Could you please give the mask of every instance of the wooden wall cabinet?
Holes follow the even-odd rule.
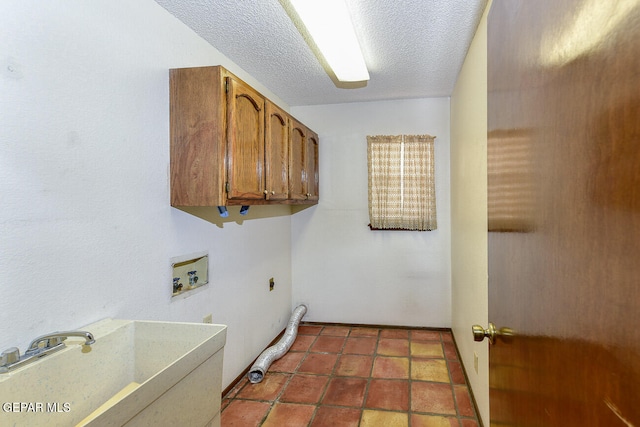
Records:
[[[268,204],[314,204],[318,202],[318,136],[241,80],[220,66],[170,70],[171,206],[214,206]]]

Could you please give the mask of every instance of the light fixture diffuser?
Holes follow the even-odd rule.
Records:
[[[289,0],[290,5],[292,6],[327,63],[339,81],[344,82],[357,82],[369,80],[369,75],[351,19],[350,15],[344,0]]]

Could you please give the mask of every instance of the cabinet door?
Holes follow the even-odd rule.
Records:
[[[228,90],[227,101],[227,196],[229,200],[240,199],[252,200],[264,198],[265,185],[264,176],[264,161],[265,157],[264,148],[265,100],[260,94],[247,85],[231,77],[227,77]]]
[[[266,200],[284,200],[288,199],[289,191],[289,178],[288,174],[289,166],[289,115],[271,102],[266,101],[265,108],[266,113],[265,136],[265,180],[266,184],[265,188]]]
[[[294,119],[291,119],[289,168],[289,200],[306,200],[305,175],[306,163],[305,159],[306,135],[306,128]]]
[[[318,165],[319,167],[318,158],[318,135],[308,130],[308,135],[305,147],[305,162],[306,166],[305,169],[306,199],[312,201],[319,201],[319,176]]]

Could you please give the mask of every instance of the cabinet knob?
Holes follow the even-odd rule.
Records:
[[[272,190],[271,193],[273,195],[275,195],[275,191]]]

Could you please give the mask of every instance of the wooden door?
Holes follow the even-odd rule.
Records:
[[[289,169],[289,199],[298,201],[306,199],[305,172],[306,165],[305,154],[305,149],[307,142],[307,129],[293,118],[291,121],[290,144]]]
[[[498,328],[511,327],[515,335],[499,337],[490,348],[490,400],[491,426],[640,426],[640,0],[494,0],[488,23],[489,81],[488,162],[489,192],[489,318]]]
[[[227,101],[227,178],[228,200],[236,199],[247,200],[264,199],[265,195],[264,164],[265,155],[264,146],[264,133],[265,119],[264,98],[249,86],[231,77],[227,77],[228,86]]]
[[[305,179],[305,191],[306,199],[314,202],[319,200],[319,170],[318,172],[319,163],[318,152],[319,148],[318,135],[307,129],[308,136],[305,148],[305,162],[306,164],[304,177]]]
[[[288,186],[289,180],[288,172],[289,168],[289,115],[271,102],[266,101],[265,150],[265,160],[266,200],[285,200],[288,198],[289,190]]]

